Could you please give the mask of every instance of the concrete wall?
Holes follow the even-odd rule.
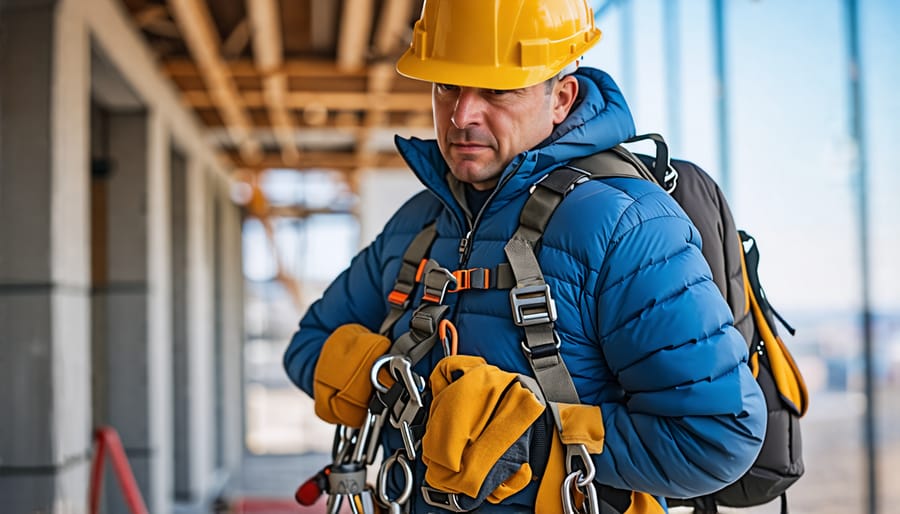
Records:
[[[182,108],[175,88],[157,73],[155,60],[119,4],[113,0],[3,0],[0,4],[0,322],[0,411],[7,414],[0,433],[0,495],[5,513],[78,513],[86,511],[92,427],[101,421],[118,428],[151,513],[171,513],[174,495],[175,437],[184,437],[185,496],[198,503],[212,492],[222,471],[239,464],[241,453],[240,355],[242,319],[239,210],[227,200],[226,178],[193,117]],[[186,419],[181,433],[176,432],[173,414],[173,241],[170,173],[171,141],[176,141],[187,167],[185,227]],[[115,166],[108,182],[91,193],[90,156],[100,136]],[[93,213],[105,230],[102,263],[91,243],[91,201],[103,193],[105,214]],[[109,115],[105,137],[91,131],[91,96]],[[111,495],[104,512],[121,512],[123,508]],[[91,263],[104,272],[103,280],[94,282]],[[214,426],[216,418],[227,424],[219,430]],[[122,105],[137,101],[139,110]]]

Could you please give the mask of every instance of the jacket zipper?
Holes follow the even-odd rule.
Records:
[[[469,229],[465,235],[460,241],[458,249],[459,257],[459,269],[464,268],[468,260],[470,254],[475,231],[486,209],[499,190],[516,174],[524,163],[525,159],[522,159],[512,172],[506,175],[502,182],[497,185],[482,206],[476,215],[474,221],[467,218]]]

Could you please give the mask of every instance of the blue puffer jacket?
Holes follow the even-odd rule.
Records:
[[[618,488],[642,491],[661,496],[688,497],[715,491],[737,479],[754,461],[764,436],[766,413],[762,395],[746,364],[747,348],[700,252],[699,234],[681,209],[660,187],[643,180],[617,178],[591,181],[576,188],[559,207],[546,229],[537,258],[557,304],[561,352],[582,402],[601,406],[605,429],[605,450],[594,458],[599,482]],[[427,189],[401,207],[374,242],[359,254],[304,317],[284,356],[285,368],[292,381],[312,395],[313,373],[323,342],[337,326],[357,322],[377,331],[388,310],[386,299],[393,286],[405,248],[426,223],[436,218],[438,235],[429,256],[450,269],[493,267],[506,260],[503,249],[514,230],[530,186],[551,170],[575,158],[606,150],[633,135],[633,121],[622,95],[610,77],[597,69],[579,69],[579,100],[573,112],[540,147],[518,155],[503,172],[495,191],[475,220],[469,220],[447,185],[445,164],[434,141],[397,139],[398,149]],[[490,289],[447,295],[452,319],[459,330],[459,353],[479,356],[507,371],[532,374],[520,347],[523,332],[512,323],[507,290]],[[530,486],[501,506],[485,505],[483,512],[513,512],[533,504],[537,487]],[[418,364],[416,371],[426,378],[441,355],[440,347]],[[460,263],[459,241],[472,230],[471,253]],[[395,336],[408,329],[409,313],[395,325]],[[436,511],[417,499],[414,512]],[[399,437],[389,436],[389,452],[400,446]],[[418,461],[415,474],[421,481],[425,467]]]

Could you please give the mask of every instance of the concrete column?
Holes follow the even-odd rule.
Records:
[[[173,488],[172,481],[173,458],[172,411],[172,308],[170,206],[170,143],[173,134],[159,111],[151,110],[149,114],[147,195],[147,274],[148,280],[147,315],[148,365],[147,386],[149,393],[149,443],[154,451],[153,458],[149,463],[151,482],[147,494],[150,512],[168,513],[172,511]]]
[[[207,170],[196,160],[188,160],[187,193],[187,300],[187,332],[188,336],[187,359],[189,366],[188,385],[190,392],[189,424],[190,480],[193,491],[192,500],[201,500],[211,487],[215,460],[213,374],[214,357],[213,352],[214,319],[212,305],[213,284],[212,233],[212,213]]]
[[[242,262],[242,218],[240,209],[231,201],[228,185],[224,183],[218,196],[219,243],[216,247],[219,260],[217,282],[221,291],[216,295],[219,300],[218,329],[219,360],[221,380],[217,392],[221,406],[221,447],[223,466],[228,469],[239,469],[244,451],[244,430],[243,363],[244,305],[244,288]]]
[[[0,214],[0,324],[3,328],[0,342],[0,410],[6,414],[0,439],[0,494],[4,512],[51,513],[83,512],[86,503],[88,460],[90,450],[89,321],[88,178],[88,38],[80,14],[52,1],[6,1],[0,5]]]
[[[173,483],[175,499],[179,501],[188,501],[192,499],[191,475],[189,466],[190,460],[190,438],[189,423],[191,408],[191,393],[189,379],[190,370],[188,344],[188,315],[187,310],[188,296],[187,193],[187,162],[183,154],[173,149],[171,153],[171,229],[172,245],[171,249],[172,261],[172,309],[173,417]]]

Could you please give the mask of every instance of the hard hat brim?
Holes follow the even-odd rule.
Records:
[[[554,76],[571,63],[577,60],[580,56],[574,56],[553,66],[538,66],[529,68],[502,66],[483,66],[463,64],[432,59],[423,60],[418,58],[412,49],[408,49],[399,59],[396,66],[398,73],[412,79],[464,87],[473,87],[489,89],[510,90],[528,87],[542,82]]]

